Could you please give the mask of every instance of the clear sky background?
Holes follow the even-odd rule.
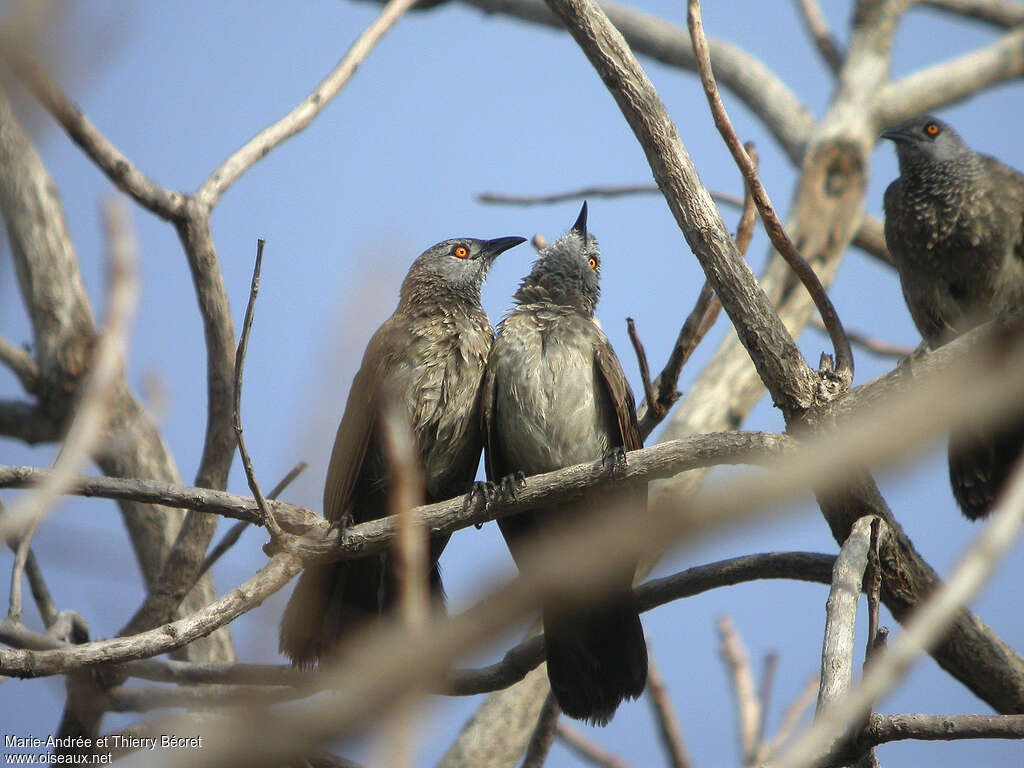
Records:
[[[213,216],[213,230],[237,325],[243,313],[258,236],[267,239],[262,288],[248,356],[243,408],[247,440],[265,488],[301,459],[311,466],[285,497],[319,511],[324,468],[352,375],[371,332],[392,312],[407,264],[427,246],[452,236],[558,235],[574,222],[580,203],[528,208],[488,206],[474,200],[478,192],[542,193],[588,185],[651,182],[647,162],[612,98],[568,35],[454,4],[403,18],[311,127],[271,153],[228,191]],[[171,3],[95,0],[69,5],[47,41],[59,81],[105,134],[144,171],[166,186],[192,191],[239,145],[300,102],[380,10],[372,3],[319,0],[181,0]],[[697,767],[738,763],[730,684],[717,652],[716,617],[731,616],[756,661],[776,649],[780,658],[768,731],[819,664],[826,589],[819,585],[766,582],[723,589],[657,609],[643,619]],[[203,334],[185,259],[173,227],[133,207],[141,248],[143,292],[128,364],[129,383],[162,413],[162,430],[187,483],[195,475],[206,420]],[[658,371],[704,279],[661,196],[591,200],[589,224],[604,253],[603,298],[597,311],[635,390],[641,385],[623,320],[632,315]],[[34,546],[60,608],[74,608],[88,620],[94,637],[112,636],[142,600],[141,581],[114,503],[100,500],[68,500],[37,533]],[[703,9],[708,34],[737,43],[772,67],[819,117],[827,106],[833,81],[806,38],[791,3],[716,0]],[[98,210],[113,187],[50,120],[24,96],[25,119],[60,190],[89,294],[99,315],[104,299],[103,241]],[[937,444],[898,478],[879,470],[877,478],[893,511],[927,561],[944,574],[976,531],[957,511],[948,486],[944,445]],[[918,344],[893,271],[852,250],[830,293],[847,327],[908,346]],[[643,59],[707,187],[739,194],[739,175],[713,127],[697,77]],[[660,565],[659,574],[726,557],[772,550],[836,551],[835,541],[807,496],[800,513],[677,550]],[[1024,90],[1018,81],[941,112],[973,146],[1020,168]],[[908,13],[895,40],[894,71],[897,76],[987,43],[995,31],[918,8]],[[495,525],[456,534],[442,559],[451,611],[471,604],[483,583],[515,572]],[[878,750],[885,768],[966,764],[1020,768],[1024,749],[1018,742],[897,743]],[[879,710],[884,712],[989,713],[990,709],[926,658]],[[65,696],[61,678],[0,685],[0,723],[16,735],[45,735],[55,730]],[[1024,653],[1024,547],[1018,546],[973,607],[1008,643]],[[637,767],[664,764],[647,704],[625,704],[610,726],[589,734]],[[796,174],[753,115],[726,92],[725,99],[741,137],[757,141],[765,181],[779,211],[788,209]],[[233,624],[239,659],[277,664],[277,625],[290,587]],[[422,725],[418,765],[433,765],[481,699],[433,698]],[[534,255],[526,244],[500,257],[484,289],[484,307],[496,323]],[[4,243],[0,258],[0,334],[16,344],[32,338]],[[263,563],[264,532],[251,529],[214,571],[221,592],[249,578]],[[868,210],[880,215],[882,190],[896,174],[894,151],[885,144],[872,156]],[[47,465],[55,452],[0,439],[0,463]],[[728,329],[724,315],[682,376],[684,391]],[[685,3],[639,0],[637,7],[685,26]],[[782,416],[763,400],[743,428],[781,431]],[[857,350],[857,384],[876,378],[894,365]],[[851,2],[821,3],[841,41],[847,40]],[[812,363],[829,344],[811,329],[799,342]],[[0,398],[21,396],[15,378],[0,368]],[[344,756],[368,760],[367,738],[338,747]],[[548,765],[572,767],[582,764],[557,743]],[[766,240],[760,232],[748,254],[755,271],[765,260]],[[228,490],[248,493],[236,460]],[[475,663],[495,659],[504,645],[474,657]],[[129,717],[109,716],[104,730],[127,724]],[[722,213],[731,228],[739,214],[726,208]]]

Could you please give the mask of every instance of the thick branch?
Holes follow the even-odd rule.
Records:
[[[860,742],[875,745],[903,739],[932,740],[989,739],[1024,739],[1024,715],[985,716],[981,715],[936,715],[916,714],[872,715]]]
[[[653,173],[687,241],[694,252],[778,407],[787,415],[811,406],[817,387],[816,377],[804,362],[797,347],[769,303],[748,265],[741,257],[706,189],[701,185],[692,162],[656,91],[620,34],[593,0],[548,0],[551,7],[561,17],[606,84],[645,152]]]

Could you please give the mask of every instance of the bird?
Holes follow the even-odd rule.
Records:
[[[993,158],[973,151],[951,126],[932,115],[922,115],[884,131],[880,137],[894,141],[901,175],[887,187],[884,197],[886,243],[899,273],[903,294],[913,320],[923,339],[925,348],[936,348],[985,321],[1010,318],[1020,309],[1024,295],[1024,175]],[[948,451],[949,472],[954,495],[965,517],[974,520],[988,515],[1024,446],[1024,415],[993,428],[966,427],[951,434]]]
[[[332,451],[323,496],[324,516],[337,527],[367,521],[387,515],[388,472],[378,420],[383,391],[406,417],[416,441],[423,467],[425,500],[432,503],[462,494],[472,487],[482,451],[478,395],[494,334],[481,304],[481,287],[492,263],[502,253],[526,240],[516,236],[485,240],[464,237],[446,240],[429,248],[414,260],[401,286],[398,307],[371,337],[352,383]],[[278,647],[297,667],[312,668],[356,627],[394,607],[397,588],[387,552],[363,558],[306,567],[283,614]],[[429,583],[436,600],[444,600],[438,561],[448,537],[434,537],[431,542]]]
[[[543,250],[513,297],[516,303],[498,326],[484,379],[482,412],[485,464],[488,480],[507,488],[510,479],[595,460],[622,459],[624,451],[642,448],[633,395],[614,350],[595,318],[602,258],[596,240],[587,230],[586,202],[572,228]],[[582,608],[548,601],[541,605],[548,676],[556,701],[566,715],[601,725],[608,723],[623,698],[637,698],[646,686],[647,648],[632,590],[636,562],[614,574],[614,585],[598,605]],[[518,565],[530,539],[536,533],[585,516],[596,506],[632,514],[646,506],[647,489],[631,488],[569,504],[542,507],[500,518],[499,527]]]

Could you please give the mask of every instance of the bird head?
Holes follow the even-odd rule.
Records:
[[[923,115],[886,130],[881,134],[881,138],[889,139],[895,143],[901,170],[919,164],[953,161],[973,154],[957,133],[946,123],[930,115]]]
[[[587,205],[585,201],[578,217],[571,229],[540,252],[530,273],[524,279],[515,297],[521,304],[542,300],[579,309],[589,316],[593,316],[600,294],[599,284],[601,265],[601,257],[596,240],[587,230]]]
[[[443,241],[427,249],[413,263],[403,284],[401,293],[403,297],[425,291],[451,292],[479,299],[480,288],[494,260],[503,252],[525,241],[523,237],[511,236],[487,240],[468,238],[457,238]]]

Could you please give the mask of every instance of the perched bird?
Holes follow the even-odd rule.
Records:
[[[909,311],[927,346],[934,348],[988,320],[1008,316],[1021,308],[1024,297],[1024,176],[991,157],[973,152],[950,126],[927,114],[909,121],[880,134],[895,143],[901,175],[885,190],[885,240],[898,270]],[[949,449],[950,478],[956,499],[966,517],[976,519],[988,514],[1024,444],[1024,418],[1015,418],[999,428],[985,430],[970,428],[951,435]]]
[[[352,385],[332,451],[324,493],[324,515],[339,526],[366,521],[387,515],[388,471],[377,423],[381,392],[386,390],[404,410],[417,442],[424,472],[426,500],[433,503],[463,493],[472,486],[481,453],[479,391],[494,333],[480,303],[481,286],[496,256],[525,241],[521,236],[487,240],[464,238],[447,240],[428,249],[414,261],[402,285],[397,310],[372,336]],[[395,602],[397,589],[386,552],[375,556],[306,568],[284,613],[280,633],[280,649],[298,666],[311,667],[354,626],[389,609]],[[439,598],[442,593],[437,560],[448,539],[439,536],[431,542],[430,586]]]
[[[632,393],[613,349],[593,316],[598,299],[601,258],[596,241],[586,230],[586,203],[572,229],[542,251],[514,296],[517,304],[500,324],[487,366],[482,399],[485,458],[488,479],[494,481],[521,473],[530,475],[584,462],[621,456],[622,451],[642,448]],[[635,563],[616,575],[616,586],[598,606],[585,608],[546,603],[542,607],[549,680],[558,704],[568,716],[605,725],[624,697],[635,698],[644,690],[647,672],[647,649],[632,590]],[[581,503],[536,509],[500,519],[500,528],[513,555],[518,561],[532,533],[586,515],[595,505],[627,514],[646,505],[645,487],[590,498]]]

